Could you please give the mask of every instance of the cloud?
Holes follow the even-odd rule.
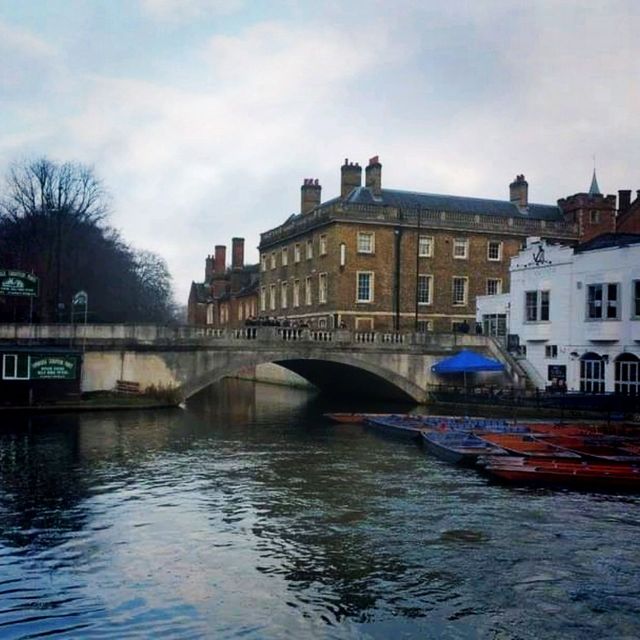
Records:
[[[243,0],[140,0],[142,10],[153,19],[164,22],[183,23],[209,15],[217,16],[233,14],[244,6]]]
[[[320,178],[325,199],[338,194],[339,166],[345,156],[361,162],[379,153],[383,164],[383,183],[390,187],[484,197],[507,197],[508,184],[517,173],[527,174],[532,200],[546,203],[589,186],[592,154],[598,155],[598,174],[602,189],[638,188],[639,131],[635,121],[640,95],[639,14],[635,4],[619,2],[576,4],[573,0],[512,5],[501,2],[465,3],[328,3],[299,7],[289,17],[249,23],[238,13],[233,31],[190,30],[199,17],[243,8],[240,3],[144,1],[142,7],[157,21],[173,21],[175,28],[162,51],[154,49],[154,75],[132,74],[125,61],[110,74],[77,70],[73,62],[38,36],[0,23],[0,42],[13,42],[3,50],[16,77],[11,93],[18,125],[5,124],[0,151],[3,165],[17,152],[34,151],[64,159],[78,159],[94,165],[114,194],[115,224],[134,245],[161,252],[168,260],[182,301],[192,280],[202,280],[205,255],[234,236],[246,236],[248,260],[255,260],[259,233],[279,224],[299,207],[299,187],[304,177]],[[109,49],[87,52],[86,70],[109,54]],[[119,37],[143,38],[134,32]],[[137,47],[151,45],[142,38]]]

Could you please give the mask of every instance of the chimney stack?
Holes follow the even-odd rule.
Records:
[[[514,181],[509,185],[510,191],[510,202],[516,205],[520,208],[526,208],[528,205],[528,184],[523,175],[517,175]]]
[[[320,204],[321,200],[321,186],[318,180],[309,178],[304,180],[303,184],[301,187],[301,213],[306,214]]]
[[[214,274],[218,275],[225,273],[226,263],[226,246],[222,245],[215,245],[214,264]]]
[[[232,238],[232,269],[242,269],[244,266],[244,238]]]
[[[348,159],[345,159],[345,161],[341,168],[341,198],[345,198],[350,194],[352,190],[361,186],[362,178],[362,169],[358,163],[349,163]]]
[[[618,208],[619,214],[627,210],[631,203],[631,190],[618,190]]]
[[[377,155],[369,159],[369,163],[365,170],[365,181],[366,187],[370,189],[374,196],[381,196],[381,172],[382,166]]]
[[[214,270],[214,258],[210,255],[206,257],[205,264],[205,282],[209,282],[213,276]]]

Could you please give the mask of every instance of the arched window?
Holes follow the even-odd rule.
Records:
[[[640,395],[640,360],[634,354],[628,353],[623,353],[616,358],[615,365],[615,392],[619,394],[635,396]]]
[[[581,357],[580,368],[580,391],[588,393],[604,393],[605,387],[605,362],[601,356],[593,352],[588,352]]]

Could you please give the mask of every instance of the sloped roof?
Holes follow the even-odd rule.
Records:
[[[212,301],[209,288],[205,283],[200,283],[192,282],[191,286],[190,299],[193,294],[193,300],[197,303],[207,303]]]
[[[598,236],[590,240],[575,247],[573,252],[579,253],[615,247],[621,247],[638,244],[640,243],[640,234],[622,233],[607,233]]]
[[[509,201],[416,192],[387,189],[382,189],[380,198],[375,196],[368,187],[360,187],[353,190],[345,199],[346,203],[388,206],[410,209],[425,209],[437,211],[455,212],[472,215],[481,215],[548,220],[563,220],[563,216],[559,207],[555,205],[530,204],[524,209]]]

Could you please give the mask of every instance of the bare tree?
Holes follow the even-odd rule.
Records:
[[[109,210],[109,197],[102,184],[91,168],[81,164],[68,162],[59,164],[46,158],[13,164],[6,179],[6,190],[0,205],[0,214],[10,219],[27,218],[33,216],[69,216],[76,222],[98,223],[104,220]]]

